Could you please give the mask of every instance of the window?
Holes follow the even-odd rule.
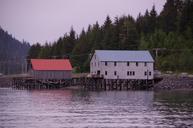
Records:
[[[114,73],[115,77],[117,74],[117,72],[115,70]]]
[[[147,72],[145,70],[144,75],[147,76]]]
[[[136,62],[136,66],[138,66],[138,62]]]
[[[149,72],[149,76],[151,76],[151,72]]]
[[[118,65],[116,64],[118,63],[114,62],[114,66]]]
[[[127,71],[127,76],[134,76],[135,74],[135,72],[133,71]]]
[[[147,62],[145,62],[144,64],[145,68],[147,66]]]
[[[107,71],[105,71],[105,75],[107,75]]]
[[[107,62],[105,62],[105,66],[107,66]]]
[[[127,66],[131,65],[129,64],[131,63],[127,62]]]
[[[98,65],[99,67],[99,63],[98,61]]]

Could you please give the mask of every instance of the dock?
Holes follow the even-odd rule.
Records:
[[[124,79],[106,79],[94,77],[74,77],[70,79],[52,80],[54,79],[50,80],[35,79],[31,77],[16,77],[12,78],[12,88],[19,89],[63,89],[67,87],[73,86],[77,86],[81,88],[81,89],[95,91],[99,90],[103,91],[112,90],[147,90],[152,89],[156,81],[154,80],[134,80],[128,79],[130,80]]]

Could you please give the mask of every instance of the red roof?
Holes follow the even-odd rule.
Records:
[[[31,62],[33,70],[72,70],[72,67],[70,62],[69,59],[31,59]]]

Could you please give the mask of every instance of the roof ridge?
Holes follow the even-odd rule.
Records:
[[[154,61],[149,51],[147,50],[95,50],[97,57],[98,55],[99,60],[104,61],[139,61],[137,62],[141,61],[150,62],[154,62]]]

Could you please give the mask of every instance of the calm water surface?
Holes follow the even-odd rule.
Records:
[[[141,91],[117,91],[95,92],[87,92],[75,90],[35,90],[31,91],[23,90],[16,90],[5,88],[0,88],[0,128],[88,128],[117,128],[140,127],[153,127],[172,127],[193,127],[193,91],[175,91],[163,92]]]

